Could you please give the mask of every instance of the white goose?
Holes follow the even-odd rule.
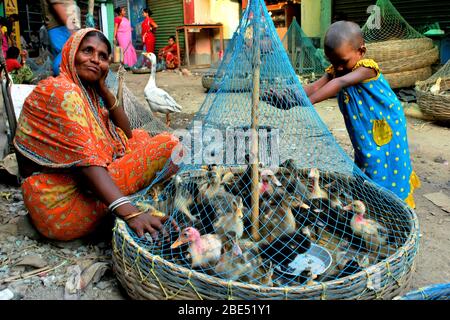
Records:
[[[147,84],[144,89],[144,94],[152,112],[156,112],[166,114],[166,125],[170,127],[170,113],[176,113],[181,112],[182,108],[166,91],[157,87],[155,79],[156,77],[156,58],[155,54],[151,53],[144,52],[143,55],[148,58],[151,62],[151,72],[149,80]]]

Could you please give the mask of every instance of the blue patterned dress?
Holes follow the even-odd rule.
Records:
[[[420,186],[419,179],[412,169],[407,136],[407,124],[402,105],[381,73],[377,63],[370,59],[362,59],[354,66],[353,70],[359,67],[373,68],[377,73],[376,77],[369,79],[357,84],[343,89],[338,93],[338,102],[340,110],[344,117],[345,122],[355,153],[355,163],[371,179],[378,184],[390,190],[403,200],[411,207],[415,207],[413,195],[414,189]],[[334,70],[332,66],[325,71],[334,76]]]

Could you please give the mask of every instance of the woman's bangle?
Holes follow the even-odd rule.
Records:
[[[117,97],[115,97],[115,102],[112,107],[107,110],[110,112],[118,108],[119,106],[119,99],[118,101]]]
[[[120,197],[111,203],[108,207],[108,209],[112,212],[120,206],[127,203],[131,203],[131,202],[128,197]]]
[[[128,216],[123,217],[123,220],[128,221],[133,218],[138,216],[146,212],[145,210],[143,211],[141,211],[127,215]]]

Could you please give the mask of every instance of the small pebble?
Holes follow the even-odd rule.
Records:
[[[5,289],[1,291],[0,292],[0,300],[12,300],[14,298],[14,294],[11,290],[7,288],[8,289]]]

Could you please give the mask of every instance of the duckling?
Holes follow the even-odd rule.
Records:
[[[224,213],[226,214],[221,216],[213,223],[215,232],[223,238],[231,237],[236,239],[240,239],[242,237],[244,229],[243,217],[243,213],[242,211],[243,207],[242,198],[238,197],[233,199],[232,203],[232,207],[233,211]]]
[[[260,275],[261,275],[258,280],[258,284],[264,286],[273,287],[273,278],[274,270],[272,261],[269,260],[267,263],[268,265],[260,259],[258,270]]]
[[[295,232],[296,228],[296,223],[295,218],[292,212],[291,205],[286,199],[282,199],[280,204],[277,202],[275,203],[276,207],[268,201],[263,202],[260,209],[262,213],[260,217],[261,222],[260,227],[260,233],[263,238],[268,240],[269,242],[273,239],[281,236],[285,234],[290,234]]]
[[[152,198],[154,207],[158,210],[161,211],[168,211],[168,207],[169,203],[168,198],[166,194],[163,194],[164,189],[164,185],[162,184],[157,184],[150,189],[150,194]]]
[[[281,187],[282,186],[280,182],[276,177],[273,171],[269,169],[265,169],[260,172],[260,176],[259,189],[260,197],[269,197],[273,194],[275,190],[274,185],[277,187]]]
[[[242,251],[237,242],[233,239],[233,245],[230,251],[228,251],[221,255],[220,259],[215,267],[215,273],[220,277],[231,280],[241,280],[249,277],[253,272],[254,267],[253,267],[252,263],[245,258]]]
[[[343,208],[343,210],[352,211],[353,215],[351,219],[350,224],[352,230],[355,235],[362,237],[365,242],[366,248],[370,250],[376,250],[382,245],[386,245],[388,232],[386,228],[374,220],[365,218],[366,208],[365,204],[359,200],[355,200],[348,205]]]
[[[329,197],[330,202],[330,206],[332,209],[339,210],[343,208],[344,206],[342,200],[336,195],[332,193],[331,195],[330,193],[330,199]]]
[[[247,282],[251,284],[272,287],[274,286],[273,277],[274,271],[273,264],[271,260],[264,260],[260,255],[258,256],[255,255],[256,251],[249,250],[245,252],[244,251],[244,255],[248,261],[251,261],[253,267],[252,272],[248,276]],[[250,255],[249,252],[253,252]]]
[[[228,185],[233,182],[233,181],[235,177],[234,173],[229,171],[230,172],[226,172],[222,175],[221,182],[222,185]]]
[[[183,230],[179,238],[171,245],[171,249],[174,249],[185,243],[189,243],[189,246],[187,250],[188,254],[187,258],[191,260],[191,268],[206,268],[210,267],[218,262],[220,258],[222,249],[222,242],[219,236],[214,234],[210,234],[200,235],[200,232],[196,229],[192,227],[189,227]]]
[[[430,92],[434,95],[438,95],[440,91],[440,86],[442,79],[440,76],[436,81],[436,83],[430,88]]]
[[[192,215],[190,210],[190,206],[194,204],[194,200],[198,194],[198,186],[194,183],[185,183],[182,178],[178,175],[174,176],[175,183],[174,181],[175,188],[174,209],[176,209],[185,215],[190,223],[195,223],[198,219]]]
[[[318,277],[317,275],[312,273],[311,267],[308,266],[308,267],[303,270],[297,277],[297,281],[301,284],[299,285],[305,285],[307,286],[316,284],[316,282],[314,280]]]
[[[340,271],[336,277],[337,278],[343,277],[360,272],[364,268],[368,267],[370,263],[369,264],[369,259],[367,255],[359,256],[349,256],[348,251],[339,251],[336,255],[337,266]]]
[[[243,203],[245,207],[250,209],[252,207],[251,200],[251,195],[252,173],[252,167],[250,163],[250,157],[248,154],[244,157],[247,164],[247,167],[243,173],[239,175],[236,181],[230,185],[225,183],[226,191],[231,193],[235,195],[241,196],[243,199]]]
[[[298,227],[305,227],[314,224],[315,220],[315,216],[310,209],[311,207],[300,199],[301,195],[298,195],[294,196],[288,196],[287,199],[292,199],[291,205],[291,209],[293,214],[295,218],[296,223]]]
[[[219,166],[213,165],[208,166],[207,178],[207,182],[199,187],[199,192],[198,203],[209,202],[211,198],[213,198],[217,193],[221,192],[225,192],[224,188],[221,184],[221,172],[218,167]]]
[[[309,176],[308,176],[311,182],[311,192],[308,198],[308,199],[312,200],[313,199],[328,199],[328,193],[322,189],[321,188],[319,184],[320,174],[318,169],[313,167],[310,171]]]
[[[262,257],[266,259],[271,260],[276,265],[282,264],[286,265],[293,261],[299,254],[303,254],[310,249],[312,240],[311,239],[311,232],[308,227],[304,227],[306,228],[302,228],[300,233],[294,232],[289,234],[285,234],[275,239],[271,242],[261,242],[259,245]]]
[[[287,169],[285,173],[280,176],[280,182],[288,194],[299,195],[303,197],[308,198],[310,195],[308,188],[304,185],[300,179],[297,167],[295,165],[293,159],[288,159],[279,166]]]

